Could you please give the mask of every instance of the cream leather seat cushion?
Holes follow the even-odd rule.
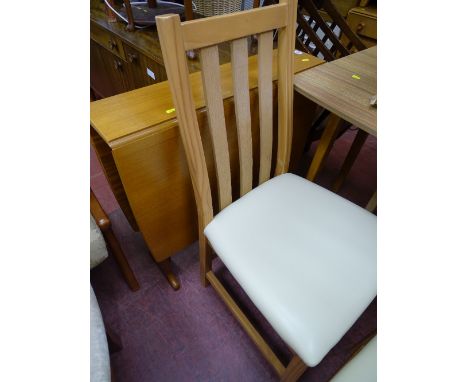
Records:
[[[254,303],[278,333],[308,366],[316,366],[353,324],[376,296],[376,216],[358,206],[307,180],[292,174],[284,174],[266,182],[227,207],[208,224],[204,232],[215,251]]]
[[[330,382],[377,382],[377,337],[374,337],[364,348],[341,369]]]

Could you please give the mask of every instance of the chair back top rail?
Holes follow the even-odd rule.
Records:
[[[185,50],[191,50],[219,44],[223,42],[229,41],[279,28],[285,27],[288,21],[287,3],[280,3],[280,4],[217,16],[189,21],[182,23],[182,31]]]
[[[189,79],[185,50],[200,49],[203,88],[207,111],[217,182],[218,204],[220,211],[232,202],[232,190],[229,151],[220,78],[219,56],[217,44],[230,41],[233,91],[239,154],[240,196],[252,190],[253,176],[253,163],[250,96],[248,77],[248,35],[258,34],[258,79],[260,138],[260,159],[259,184],[270,178],[273,140],[272,68],[273,44],[273,30],[278,30],[278,130],[276,176],[288,170],[292,136],[292,122],[294,43],[297,0],[280,0],[280,4],[256,9],[181,23],[178,15],[164,15],[156,18],[165,65],[194,190],[201,233],[213,217],[213,206],[208,172]]]

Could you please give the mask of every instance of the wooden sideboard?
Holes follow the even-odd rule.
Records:
[[[377,45],[377,6],[367,6],[365,7],[360,7],[352,8],[349,12],[347,18],[347,22],[355,34],[357,34],[366,46],[369,47]]]
[[[100,0],[91,0],[90,11],[90,70],[90,81],[91,89],[96,99],[104,98],[161,82],[167,79],[159,41],[156,29],[153,27],[130,32],[126,30],[126,25],[121,22],[109,22],[105,10],[104,3]],[[229,62],[229,46],[220,48],[220,59],[221,63]],[[199,60],[188,60],[189,72],[195,72],[200,70]],[[255,49],[251,49],[250,54],[255,54]]]
[[[98,0],[91,0],[90,49],[90,81],[91,89],[97,98],[104,98],[163,81],[167,79],[160,55],[160,51],[154,31],[136,32],[132,33],[125,30],[125,24],[118,22],[108,22],[104,9],[104,5]]]
[[[90,103],[90,109],[92,141],[112,190],[123,211],[134,228],[140,230],[153,257],[160,266],[173,287],[177,289],[179,284],[169,267],[170,256],[197,240],[197,216],[192,187],[181,140],[179,134],[168,82],[161,82],[156,84]],[[299,94],[295,92],[294,109],[294,129],[291,168],[295,166],[303,150],[305,139],[314,116],[315,105]],[[237,156],[237,141],[230,64],[221,65],[221,74],[224,104],[230,151],[232,160]],[[210,169],[210,175],[214,181],[212,156],[200,72],[190,74],[200,128]],[[257,57],[252,55],[249,59],[249,81],[251,92],[253,147],[258,147],[259,125],[257,91]],[[295,73],[299,72],[322,63],[321,59],[305,54],[295,55]],[[231,164],[233,177],[233,196],[238,195],[238,161],[233,160]],[[276,54],[275,50],[273,75],[276,79]],[[258,154],[253,161],[258,161]]]

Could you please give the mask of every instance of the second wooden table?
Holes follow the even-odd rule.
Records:
[[[360,140],[365,139],[368,133],[377,137],[377,109],[370,105],[371,98],[377,94],[377,46],[362,51],[314,68],[309,69],[295,76],[295,90],[322,107],[333,113],[330,117],[315,154],[307,175],[308,180],[313,181],[321,167],[326,156],[332,145],[341,124],[341,119],[348,121],[360,129]]]

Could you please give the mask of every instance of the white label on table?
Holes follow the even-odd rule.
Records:
[[[156,77],[153,71],[152,71],[148,68],[146,69],[148,76],[149,76],[154,80],[156,80]]]
[[[301,55],[304,53],[301,51],[296,49],[294,52],[296,55]]]

